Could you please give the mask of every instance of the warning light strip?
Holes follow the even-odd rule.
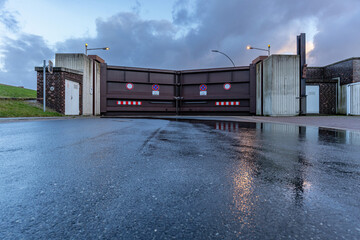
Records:
[[[233,132],[237,132],[239,129],[239,124],[237,123],[220,122],[219,122],[216,122],[215,129],[218,130]]]
[[[117,105],[139,105],[137,106],[142,105],[142,102],[140,101],[117,101]]]
[[[230,101],[232,102],[216,102],[215,105],[218,106],[239,106],[240,104],[240,102],[238,101],[234,101],[236,102]]]

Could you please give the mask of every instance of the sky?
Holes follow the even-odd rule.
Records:
[[[246,50],[247,45],[265,49],[271,43],[271,54],[296,54],[296,36],[306,32],[307,46],[307,61],[310,66],[322,66],[351,57],[360,57],[359,31],[360,21],[360,0],[190,0],[73,0],[0,0],[0,83],[36,89],[36,73],[33,67],[42,65],[43,60],[54,60],[55,53],[84,53],[84,45],[88,42],[89,48],[102,47],[109,47],[110,51],[92,51],[91,54],[97,54],[110,65],[180,70],[196,68],[228,67],[232,66],[231,62],[221,54],[210,52],[214,49],[224,52],[239,66],[246,66],[259,55],[266,55],[266,51]]]

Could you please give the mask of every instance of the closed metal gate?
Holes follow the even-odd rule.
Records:
[[[248,67],[220,68],[198,70],[178,71],[110,66],[106,64],[101,64],[101,114],[110,116],[121,115],[140,115],[163,114],[167,115],[180,114],[219,114],[246,115],[255,114],[255,89],[255,68],[253,64]]]

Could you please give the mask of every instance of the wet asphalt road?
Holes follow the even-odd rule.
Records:
[[[0,123],[0,239],[223,239],[360,239],[360,137],[358,133],[330,131],[311,127],[303,128],[290,125],[216,122],[182,122],[162,120],[130,119],[76,119],[64,120]]]

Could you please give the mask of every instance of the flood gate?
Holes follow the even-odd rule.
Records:
[[[112,116],[121,115],[183,115],[187,114],[194,115],[210,114],[225,115],[250,115],[255,114],[256,105],[255,66],[205,69],[179,71],[152,69],[111,66],[104,63],[101,66],[101,85],[100,89],[101,93],[100,110],[102,115]]]

